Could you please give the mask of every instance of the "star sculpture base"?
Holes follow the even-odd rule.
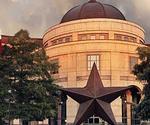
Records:
[[[62,93],[69,96],[80,104],[79,107],[74,123],[74,125],[79,125],[81,124],[89,118],[94,115],[99,117],[103,119],[105,121],[112,125],[117,125],[114,115],[112,111],[110,103],[117,98],[122,95],[128,90],[135,88],[135,86],[123,87],[104,87],[96,66],[96,64],[94,64],[88,80],[87,85],[83,88],[65,88],[61,89]]]

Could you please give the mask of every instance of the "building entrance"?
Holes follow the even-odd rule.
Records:
[[[106,122],[100,118],[96,116],[93,115],[93,116],[89,118],[86,122],[83,123],[83,125],[108,125],[107,122]]]

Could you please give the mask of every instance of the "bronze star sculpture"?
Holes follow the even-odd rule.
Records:
[[[99,117],[106,121],[110,124],[113,125],[117,125],[115,118],[110,105],[111,102],[126,92],[126,91],[131,89],[135,87],[136,86],[122,87],[104,87],[103,85],[97,69],[96,66],[96,64],[94,64],[90,75],[86,86],[83,88],[66,88],[62,89],[63,94],[64,94],[69,96],[80,104],[74,123],[74,125],[79,125],[85,121],[90,117],[94,115]]]

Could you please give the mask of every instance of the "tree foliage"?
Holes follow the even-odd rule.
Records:
[[[150,103],[150,47],[140,47],[136,50],[138,50],[140,61],[141,59],[141,63],[136,65],[135,65],[133,73],[137,76],[137,79],[145,83],[144,85],[143,94],[144,96],[141,102],[137,107],[136,109],[137,113],[143,121],[144,120],[150,120],[150,105],[149,107]]]
[[[8,55],[7,57],[9,48],[8,46],[4,46],[3,51],[0,55],[0,124],[3,124],[3,120],[7,117],[8,117],[9,111],[8,109],[9,105],[9,100],[10,94],[8,90],[12,89],[11,88],[11,79],[9,78],[10,70],[11,67],[10,66],[12,63],[12,61]]]
[[[10,119],[19,118],[27,121],[38,120],[42,120],[49,117],[54,117],[56,113],[56,109],[57,99],[59,99],[55,96],[58,91],[58,86],[54,84],[51,75],[52,70],[55,69],[59,68],[58,65],[55,65],[49,62],[45,52],[43,48],[42,47],[42,42],[37,39],[32,39],[29,37],[29,33],[25,30],[21,30],[17,33],[16,33],[14,37],[9,38],[9,43],[12,47],[5,46],[1,55],[0,56],[0,101],[2,102],[0,105],[0,117],[6,119]]]

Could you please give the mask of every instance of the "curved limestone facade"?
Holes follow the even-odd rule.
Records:
[[[98,18],[92,19],[85,19],[73,21],[68,22],[56,25],[50,28],[46,32],[43,37],[43,43],[45,47],[47,55],[49,56],[50,61],[57,61],[60,67],[58,72],[54,74],[54,78],[56,79],[56,83],[61,86],[66,87],[83,87],[85,86],[92,66],[95,61],[96,64],[103,82],[104,86],[108,87],[111,86],[122,86],[135,85],[142,89],[141,84],[137,81],[135,77],[132,73],[133,66],[139,62],[138,57],[136,50],[138,46],[144,46],[144,31],[139,25],[123,20],[114,19]],[[78,109],[78,104],[72,100],[73,99],[68,98],[67,103],[67,123],[73,123],[76,114]],[[119,98],[113,102],[112,106],[117,122],[122,122],[122,102],[121,98]],[[127,113],[128,125],[132,124],[131,123],[131,112],[129,111]],[[127,101],[132,101],[131,94],[133,93],[127,92]],[[131,107],[127,105],[128,111]]]

